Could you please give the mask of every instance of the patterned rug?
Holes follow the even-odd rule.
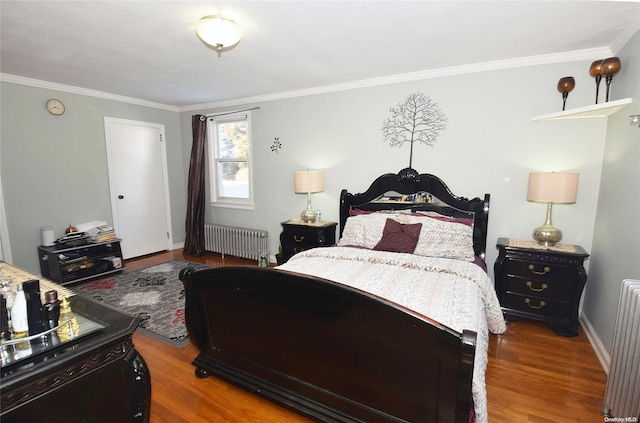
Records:
[[[204,265],[178,260],[174,260],[140,270],[82,284],[74,286],[73,290],[79,294],[110,306],[114,308],[139,317],[140,321],[137,331],[180,349],[190,343],[185,324],[185,298],[183,286],[178,276],[180,271],[188,266],[198,270],[209,267]]]

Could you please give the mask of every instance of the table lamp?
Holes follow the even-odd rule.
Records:
[[[300,217],[303,222],[308,223],[315,222],[316,218],[316,211],[312,208],[311,201],[311,193],[322,192],[323,190],[323,171],[313,171],[307,170],[305,171],[299,171],[294,173],[294,188],[296,193],[303,193],[307,194],[307,208],[301,213]]]
[[[541,226],[533,230],[532,236],[540,245],[551,246],[557,244],[562,238],[562,233],[560,229],[556,228],[552,225],[552,203],[561,203],[568,204],[576,202],[579,173],[560,173],[553,172],[549,173],[529,173],[527,200],[535,202],[547,202],[547,210],[545,223]]]

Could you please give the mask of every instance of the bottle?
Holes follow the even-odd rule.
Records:
[[[2,281],[2,298],[4,299],[5,309],[2,313],[3,322],[2,322],[4,334],[4,339],[10,340],[12,331],[11,312],[12,308],[15,298],[15,294],[12,290],[10,286],[8,281]],[[5,321],[7,325],[6,330],[4,327]]]
[[[6,298],[7,302],[7,310],[10,312],[12,308],[15,297],[15,291],[14,293],[10,286],[9,281],[2,281],[2,295]]]
[[[67,298],[64,298],[60,304],[60,312],[59,323],[60,327],[57,329],[57,333],[60,339],[60,341],[65,342],[73,339],[78,336],[79,332],[79,325],[77,322],[76,318],[71,309],[70,304]]]
[[[55,290],[45,291],[45,303],[43,309],[45,320],[45,326],[47,330],[55,328],[58,324],[60,315],[60,301]]]
[[[39,280],[34,279],[25,281],[22,285],[27,304],[27,314],[29,329],[29,335],[36,335],[42,333],[45,329],[43,315],[43,310],[40,292],[40,284]]]
[[[22,284],[20,284],[17,291],[11,311],[11,316],[13,328],[13,335],[14,339],[26,337],[29,331],[27,311],[27,304],[25,295]]]
[[[9,339],[9,335],[8,314],[6,304],[6,299],[3,295],[0,299],[0,339],[5,340]]]

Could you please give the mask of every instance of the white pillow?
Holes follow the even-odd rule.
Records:
[[[473,245],[473,227],[462,223],[452,222],[436,219],[425,216],[405,216],[409,223],[422,223],[420,235],[415,249],[414,254],[423,256],[448,258],[469,261],[475,261],[475,256]]]

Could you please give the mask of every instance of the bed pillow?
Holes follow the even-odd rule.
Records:
[[[389,218],[387,218],[383,232],[382,237],[379,242],[372,249],[377,250],[404,253],[413,253],[417,245],[422,225],[421,223],[407,224],[403,224]]]
[[[342,237],[336,245],[341,246],[352,246],[373,249],[381,239],[388,217],[401,223],[422,223],[419,238],[413,254],[430,257],[435,257],[455,259],[467,261],[474,261],[475,257],[473,246],[473,228],[465,224],[432,218],[427,216],[419,216],[400,213],[396,215],[384,213],[372,213],[348,217],[343,232]]]
[[[473,247],[473,228],[467,224],[459,222],[430,218],[432,217],[411,215],[402,217],[409,223],[422,223],[422,227],[417,245],[414,251],[414,254],[423,256],[448,258],[462,260],[471,262],[475,260],[475,255]]]
[[[337,244],[339,246],[350,246],[361,247],[369,249],[373,249],[382,237],[387,218],[392,217],[388,214],[373,213],[369,214],[362,214],[348,217],[345,226],[343,230],[342,237]]]

